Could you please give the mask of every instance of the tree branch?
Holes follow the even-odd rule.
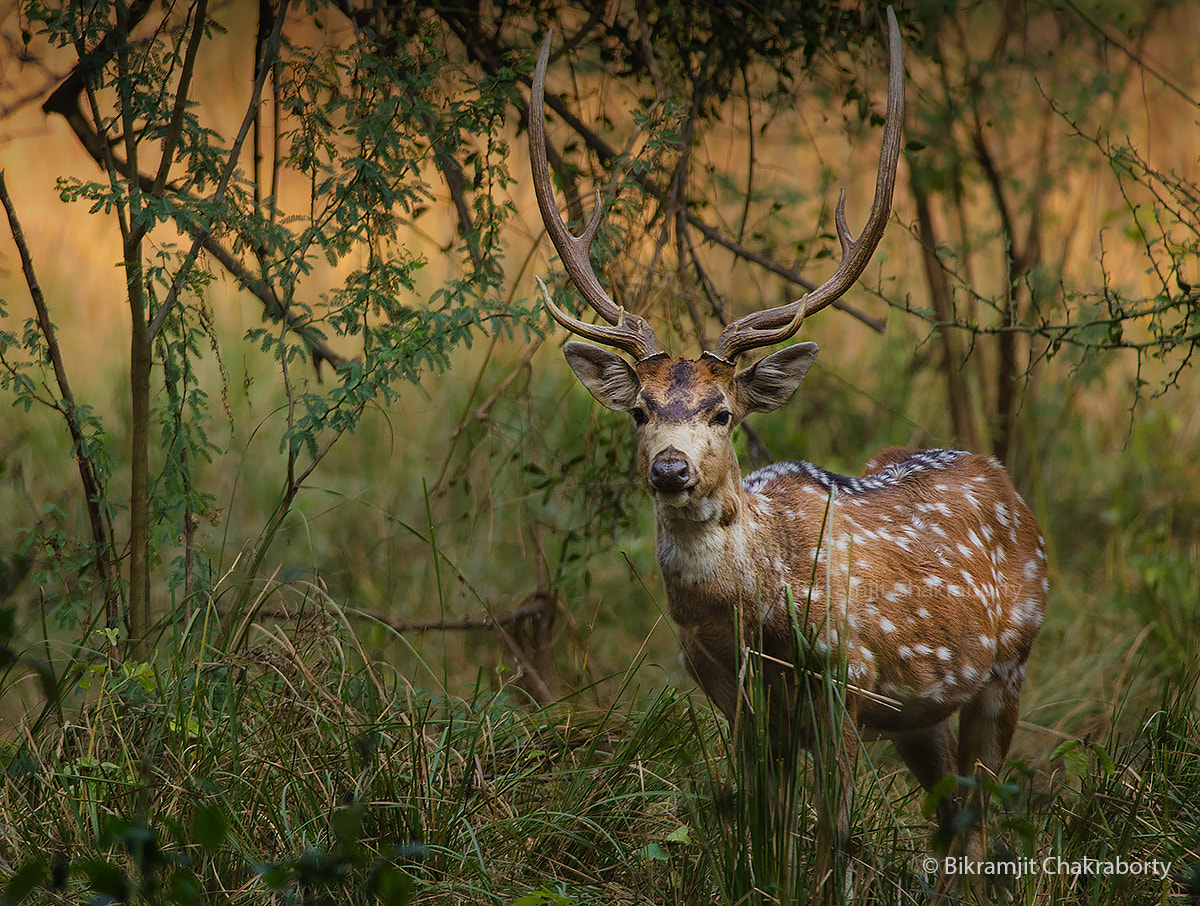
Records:
[[[208,201],[214,207],[222,201],[240,156],[240,151],[254,121],[267,76],[272,67],[270,61],[265,57],[260,63],[250,99],[238,133],[230,149],[227,161],[215,191]],[[148,337],[152,342],[177,300],[183,285],[201,249],[204,238],[210,234],[212,227],[211,221],[193,234],[193,242],[176,274],[169,290],[147,330]],[[289,0],[283,0],[279,8],[271,35],[272,46],[278,47],[283,23],[289,8]]]
[[[62,399],[62,406],[56,406],[64,415],[70,435],[83,490],[93,541],[96,546],[95,564],[104,588],[106,625],[111,628],[117,626],[119,591],[115,558],[115,545],[111,530],[101,510],[101,503],[107,499],[100,473],[87,448],[78,417],[76,404],[48,308],[35,273],[31,255],[13,203],[7,189],[4,170],[0,169],[0,199],[6,212],[11,232],[19,253],[25,278],[34,306],[39,328],[45,340],[49,359]]]

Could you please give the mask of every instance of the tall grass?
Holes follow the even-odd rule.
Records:
[[[815,851],[811,771],[800,771],[789,809],[776,814],[751,763],[738,758],[726,728],[703,701],[668,686],[633,696],[627,686],[612,698],[621,707],[598,708],[580,695],[534,710],[483,674],[465,696],[417,685],[368,653],[346,612],[317,590],[297,585],[279,590],[306,614],[293,621],[257,623],[241,643],[222,648],[213,641],[230,635],[217,612],[202,610],[148,671],[89,669],[82,700],[71,703],[71,720],[39,726],[34,715],[4,741],[0,802],[8,902],[30,887],[30,901],[69,903],[104,894],[125,902],[387,902],[488,903],[541,902],[594,903],[797,903],[809,900]],[[1015,765],[995,785],[988,820],[992,857],[1037,867],[997,885],[998,902],[1179,902],[1196,862],[1200,751],[1194,672],[1164,690],[1139,731],[1061,745],[1057,759]],[[853,902],[923,903],[932,889],[922,799],[891,755],[870,747],[860,761],[854,799]],[[1042,860],[1117,862],[1171,862],[1171,877],[1085,875],[1042,870]]]

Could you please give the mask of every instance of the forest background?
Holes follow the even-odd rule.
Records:
[[[533,276],[572,299],[536,213],[523,126],[533,51],[551,26],[549,156],[567,218],[582,222],[598,189],[607,207],[596,263],[616,301],[647,316],[676,351],[698,351],[732,316],[794,299],[836,266],[833,205],[842,186],[853,231],[870,205],[885,91],[882,8],[872,3],[415,5],[408,3],[8,3],[0,15],[0,164],[8,228],[0,245],[0,763],[0,877],[5,901],[653,903],[806,902],[812,828],[803,819],[785,859],[762,837],[723,723],[683,674],[654,559],[651,507],[634,480],[630,425],[593,404],[566,369]],[[1053,585],[1008,773],[996,781],[988,820],[993,854],[1027,858],[1163,860],[1163,875],[1031,872],[998,885],[1010,902],[1195,902],[1200,895],[1198,673],[1200,642],[1200,391],[1192,359],[1200,332],[1199,4],[1059,1],[965,4],[900,3],[907,72],[906,144],[889,232],[858,289],[802,329],[823,351],[796,400],[738,435],[743,467],[797,457],[852,475],[882,445],[955,446],[998,455],[1044,525]],[[924,902],[930,804],[881,744],[860,767],[856,814],[859,901]]]

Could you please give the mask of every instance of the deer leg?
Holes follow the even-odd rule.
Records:
[[[932,727],[893,737],[892,741],[898,753],[923,788],[929,792],[954,769],[954,741],[948,719]],[[949,850],[954,832],[954,824],[958,811],[958,796],[953,794],[944,796],[936,803],[939,829],[937,850],[944,856]],[[942,873],[935,882],[933,904],[946,903],[950,891],[957,887],[958,874]]]
[[[959,720],[958,773],[967,778],[981,778],[985,774],[995,777],[999,775],[1008,752],[1018,719],[1020,694],[1025,668],[1024,660],[994,667],[988,681],[976,696],[962,708]],[[982,819],[985,799],[981,783],[972,795],[971,806],[977,818]]]
[[[923,788],[929,792],[954,769],[954,742],[948,720],[926,729],[893,737],[892,741],[898,753]],[[941,839],[947,843],[953,831],[953,822],[958,810],[957,799],[954,795],[946,795],[936,804]]]
[[[958,769],[962,776],[972,776],[978,763],[993,773],[998,773],[1007,755],[1018,720],[1020,694],[1025,672],[1025,661],[1021,660],[994,667],[988,683],[975,698],[963,708],[960,717],[960,731]]]
[[[980,691],[960,712],[959,729],[958,775],[977,781],[968,801],[968,808],[972,818],[960,851],[965,858],[972,861],[981,861],[985,854],[985,838],[984,831],[988,798],[986,788],[988,781],[999,776],[1009,749],[1018,718],[1020,693],[1025,667],[1024,660],[994,667],[987,683]],[[976,890],[976,899],[982,903],[989,903],[989,898],[981,883]]]

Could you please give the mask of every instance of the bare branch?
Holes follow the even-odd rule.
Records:
[[[95,562],[104,587],[107,627],[116,627],[119,619],[118,608],[119,589],[114,542],[110,526],[101,510],[101,501],[106,499],[102,479],[85,441],[79,421],[75,402],[53,324],[50,319],[47,305],[35,273],[31,255],[14,205],[7,189],[4,170],[0,169],[0,200],[6,212],[11,232],[19,253],[25,278],[34,306],[39,327],[46,344],[47,352],[62,399],[61,405],[54,405],[64,415],[71,438],[83,490],[93,541],[96,546]]]

